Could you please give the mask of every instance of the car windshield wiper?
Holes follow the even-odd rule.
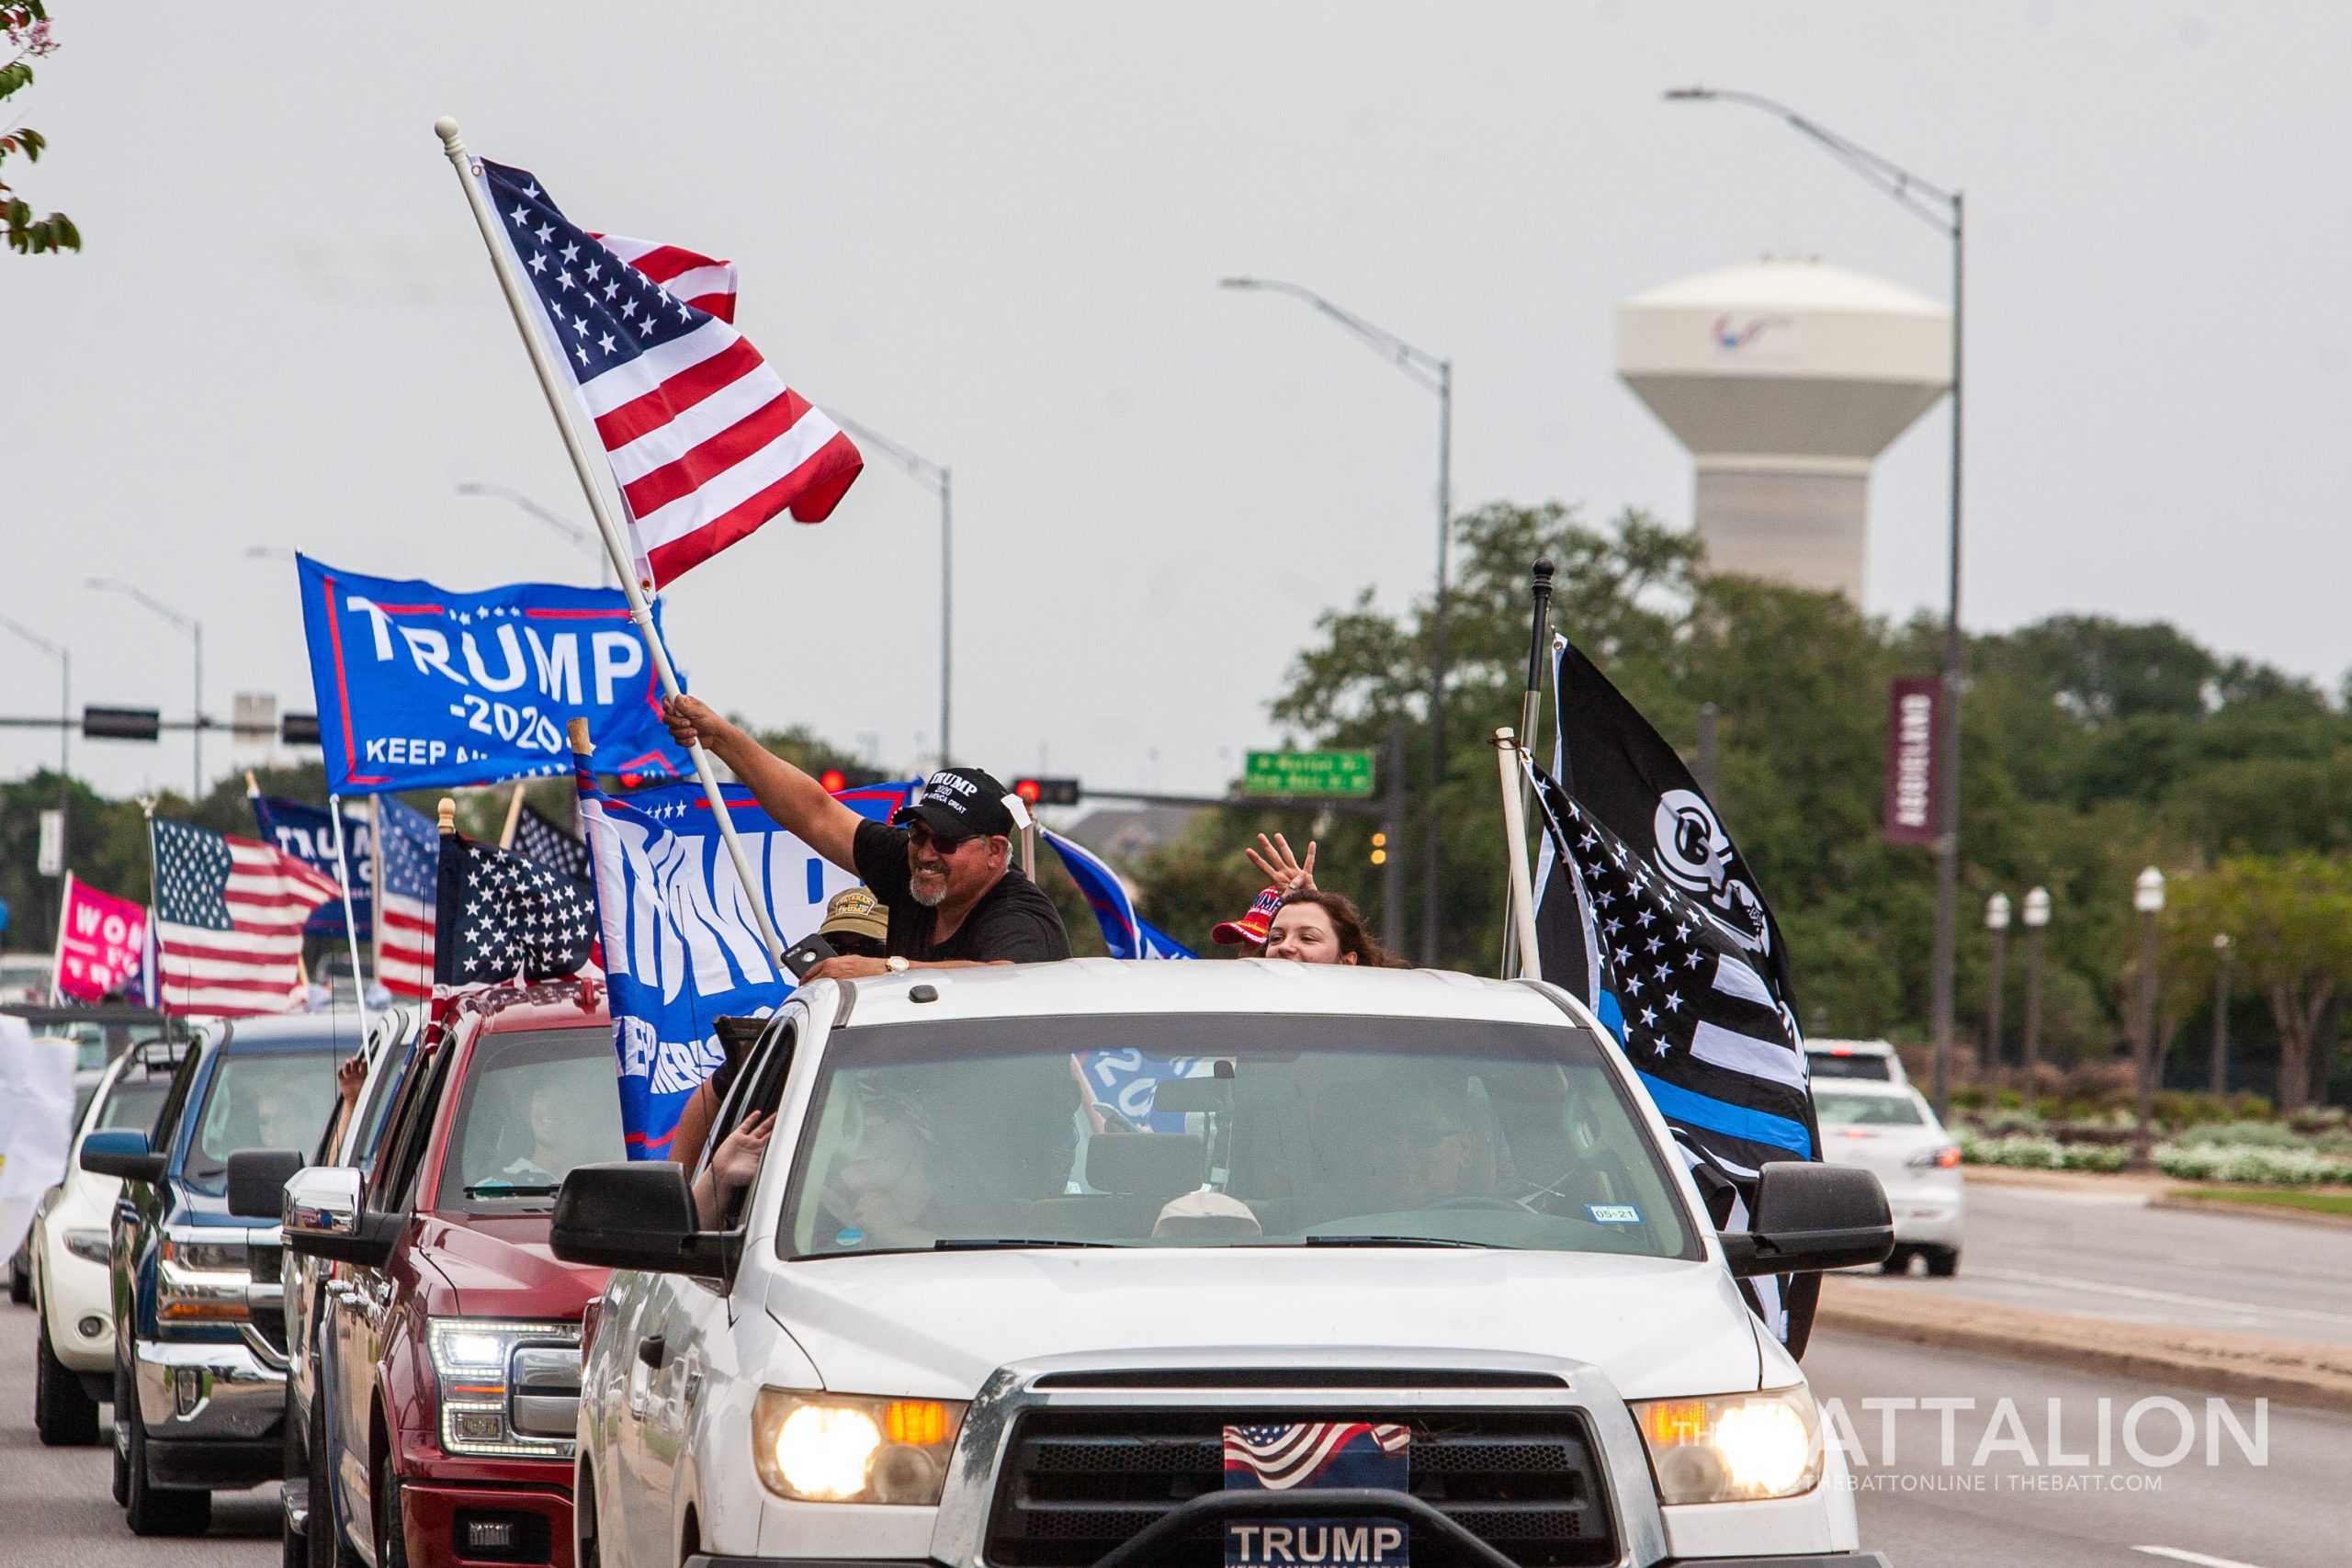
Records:
[[[1007,1237],[961,1237],[937,1239],[933,1245],[933,1250],[962,1250],[1069,1247],[1099,1248],[1115,1247],[1116,1243],[1096,1240]]]
[[[1305,1245],[1311,1247],[1488,1248],[1492,1244],[1452,1238],[1400,1235],[1329,1235],[1310,1234],[1303,1237]]]
[[[470,1197],[504,1197],[549,1196],[559,1192],[559,1185],[551,1183],[515,1183],[501,1179],[465,1186],[464,1192]]]

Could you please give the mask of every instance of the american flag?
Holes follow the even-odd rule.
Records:
[[[377,797],[378,812],[372,838],[381,863],[381,908],[375,924],[378,946],[376,971],[378,980],[394,996],[412,998],[428,997],[432,989],[435,933],[435,881],[439,835],[435,822],[388,795]]]
[[[1352,1422],[1318,1422],[1229,1426],[1222,1432],[1226,1485],[1285,1490],[1311,1484],[1344,1462],[1367,1473],[1345,1477],[1351,1484],[1403,1484],[1411,1435],[1407,1425]]]
[[[167,1012],[243,1016],[288,1011],[303,1003],[300,964],[304,922],[318,906],[341,895],[334,880],[270,845],[166,820],[153,820],[151,829],[154,871],[154,918],[160,1006]]]
[[[529,173],[483,160],[477,173],[517,273],[540,302],[537,321],[571,373],[575,397],[606,452],[628,514],[639,573],[650,585],[670,581],[787,509],[799,523],[820,523],[829,514],[863,467],[857,449],[832,422],[790,389],[731,324],[732,268],[668,246],[645,246],[631,262],[621,254],[643,242],[603,241],[569,222]],[[697,292],[686,299],[664,286],[664,272],[671,285]],[[729,307],[723,314],[706,307],[720,300]]]
[[[595,899],[590,885],[530,862],[519,853],[451,834],[441,839],[438,863],[439,905],[444,916],[434,954],[433,978],[443,987],[525,979],[530,981],[559,979],[583,972],[593,957],[596,931]]]
[[[592,231],[590,237],[690,306],[729,323],[734,320],[738,275],[732,261],[716,260],[679,247]]]
[[[576,834],[526,803],[517,821],[513,848],[533,863],[584,883],[592,878],[592,862],[587,845]]]

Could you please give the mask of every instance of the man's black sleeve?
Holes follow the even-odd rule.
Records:
[[[1045,897],[1032,889],[1029,897],[1000,899],[981,913],[973,931],[972,949],[979,962],[1043,962],[1069,958],[1070,947],[1057,912]]]
[[[855,873],[882,906],[896,909],[908,899],[910,875],[907,859],[907,830],[867,818],[860,822],[854,836],[852,857]]]

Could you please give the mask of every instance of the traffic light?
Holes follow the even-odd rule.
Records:
[[[828,767],[818,775],[820,785],[829,793],[838,795],[846,790],[884,782],[889,775],[880,771],[869,768],[855,768]]]
[[[1378,866],[1385,864],[1388,858],[1387,845],[1389,837],[1385,830],[1375,830],[1371,836],[1370,863]]]
[[[1024,777],[1015,780],[1012,785],[1013,793],[1029,806],[1077,806],[1080,797],[1080,782],[1075,778]]]
[[[83,725],[84,738],[146,741],[157,741],[160,732],[160,710],[85,705]]]
[[[281,715],[279,728],[281,743],[289,746],[321,744],[321,734],[316,713],[288,713]]]

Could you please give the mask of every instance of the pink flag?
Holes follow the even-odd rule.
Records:
[[[99,1001],[111,992],[131,995],[138,991],[149,916],[145,907],[77,882],[67,873],[56,960],[55,985],[62,997],[86,1002]]]

